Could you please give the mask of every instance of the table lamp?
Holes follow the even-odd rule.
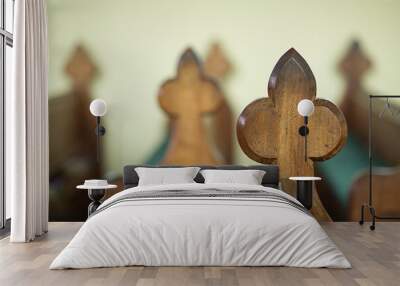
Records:
[[[299,128],[299,134],[305,138],[305,161],[307,161],[307,135],[309,134],[308,121],[308,117],[311,116],[314,111],[314,105],[312,101],[308,99],[303,99],[298,103],[297,108],[299,114],[304,117],[304,125]]]

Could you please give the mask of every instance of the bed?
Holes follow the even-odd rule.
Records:
[[[256,169],[265,171],[260,185],[205,183],[202,175],[198,173],[194,179],[195,183],[179,184],[164,184],[145,186],[138,186],[139,178],[136,171],[137,165],[125,166],[123,180],[125,190],[106,200],[84,224],[72,240],[50,265],[50,269],[112,267],[136,265],[153,266],[277,266],[351,268],[350,264],[342,253],[330,239],[319,224],[299,202],[279,189],[279,168],[273,165],[241,166],[200,166],[201,170],[218,169],[225,170],[229,169],[242,170]]]

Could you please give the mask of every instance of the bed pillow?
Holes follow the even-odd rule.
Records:
[[[257,185],[261,185],[264,176],[266,172],[261,170],[250,169],[246,170],[223,170],[207,169],[200,172],[204,179],[206,184],[209,183],[229,183],[238,184]]]
[[[139,179],[138,186],[155,185],[176,184],[195,183],[194,179],[201,168],[197,167],[190,167],[168,168],[154,168],[138,167],[134,169],[138,175]]]

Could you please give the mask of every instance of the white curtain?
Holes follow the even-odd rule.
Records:
[[[14,33],[14,52],[13,93],[6,100],[7,109],[6,114],[6,187],[11,188],[11,231],[10,242],[28,242],[48,231],[48,194],[49,188],[48,171],[48,117],[47,64],[48,60],[47,47],[47,17],[45,0],[16,0],[15,4]]]

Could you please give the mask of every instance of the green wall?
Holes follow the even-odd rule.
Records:
[[[338,102],[345,85],[336,68],[337,62],[346,50],[352,38],[358,38],[374,63],[374,70],[367,76],[366,85],[372,92],[389,93],[400,93],[400,39],[399,35],[400,19],[400,1],[377,0],[329,1],[314,0],[294,1],[287,0],[275,1],[214,1],[148,0],[144,1],[122,0],[115,1],[97,0],[48,0],[50,66],[49,87],[50,96],[57,96],[68,89],[69,83],[63,72],[63,66],[75,45],[82,43],[87,47],[99,66],[101,73],[94,87],[94,96],[107,100],[110,110],[105,119],[107,134],[105,139],[107,170],[121,171],[122,166],[127,163],[143,162],[163,139],[165,123],[165,116],[159,108],[156,98],[158,88],[162,81],[174,75],[177,58],[186,46],[192,46],[203,57],[206,53],[210,43],[216,40],[222,43],[235,69],[224,87],[237,117],[246,104],[259,97],[265,96],[266,84],[274,64],[287,49],[294,47],[304,56],[314,72],[317,82],[317,96]],[[237,161],[243,163],[250,162],[236,145]]]

